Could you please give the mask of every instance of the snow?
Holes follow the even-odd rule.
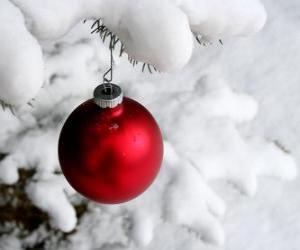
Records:
[[[73,230],[77,222],[75,211],[73,207],[68,200],[65,194],[65,191],[71,194],[75,192],[68,186],[70,185],[66,183],[66,180],[62,179],[62,176],[53,176],[49,177],[48,175],[47,179],[42,179],[38,181],[34,181],[27,185],[26,192],[28,196],[35,205],[42,210],[48,213],[51,218],[51,223],[54,227],[59,229],[65,232],[69,232]]]
[[[121,247],[128,244],[129,239],[126,233],[128,227],[125,216],[116,216],[116,214],[107,212],[104,208],[95,208],[92,204],[89,209],[90,209],[88,216],[84,216],[78,228],[78,233],[71,236],[70,239],[70,244],[66,247],[60,248],[70,250],[74,249],[83,250],[87,250],[92,249],[98,246],[103,248],[112,249],[115,247]]]
[[[37,94],[43,83],[43,75],[44,71],[42,54],[41,49],[36,39],[29,33],[25,27],[23,17],[20,10],[14,6],[9,0],[3,0],[0,4],[0,23],[1,21],[0,31],[1,35],[0,40],[0,56],[0,82],[0,100],[12,105],[18,106],[29,101]]]
[[[212,243],[221,245],[224,244],[225,236],[221,225],[217,218],[224,214],[225,210],[225,205],[221,198],[216,195],[212,189],[208,186],[195,168],[187,162],[182,161],[177,163],[177,168],[165,198],[165,205],[166,209],[165,213],[168,220],[174,223],[182,225],[197,231],[201,234],[203,240]]]
[[[107,27],[119,37],[123,44],[125,50],[132,58],[152,65],[161,71],[172,71],[180,69],[185,66],[190,59],[194,45],[194,35],[200,36],[202,41],[211,41],[237,35],[248,35],[258,31],[263,27],[266,19],[266,14],[263,6],[259,0],[235,0],[225,4],[221,0],[209,1],[182,0],[178,1],[142,0],[134,3],[130,1],[88,0],[90,1],[80,0],[73,1],[65,0],[48,1],[40,0],[32,0],[26,1],[18,0],[6,1],[1,2],[1,35],[1,55],[0,68],[1,72],[0,99],[10,105],[17,106],[29,102],[37,93],[43,82],[43,66],[41,49],[35,38],[41,41],[55,39],[64,35],[79,22],[85,19],[101,18]]]
[[[292,179],[297,175],[296,164],[292,158],[280,149],[263,139],[251,138],[243,138],[237,129],[238,124],[254,119],[257,109],[257,103],[250,97],[244,94],[234,93],[225,82],[219,79],[205,76],[201,76],[194,86],[192,90],[179,94],[174,94],[162,93],[161,98],[162,102],[156,102],[152,104],[163,130],[164,134],[175,147],[177,152],[180,152],[181,156],[189,161],[207,180],[217,178],[228,179],[236,185],[245,193],[249,195],[254,195],[256,191],[256,175],[269,175],[279,177],[286,179]],[[141,96],[145,86],[138,85],[135,89],[139,89]],[[146,97],[140,100],[147,101]],[[179,87],[178,92],[182,91]],[[180,114],[177,110],[181,110]]]
[[[155,227],[154,222],[151,215],[149,217],[149,214],[145,213],[142,211],[136,211],[133,215],[133,223],[132,236],[133,239],[138,245],[145,246],[149,245],[153,238],[153,231]]]
[[[0,249],[7,250],[21,250],[21,244],[20,240],[12,236],[6,235],[4,235],[0,237]]]
[[[29,130],[25,137],[18,140],[14,137],[10,138],[12,141],[7,141],[6,150],[12,153],[7,156],[0,164],[1,174],[2,172],[1,178],[4,183],[11,184],[15,183],[18,179],[18,168],[26,166],[37,169],[39,175],[43,176],[53,172],[58,166],[57,154],[56,150],[53,146],[57,144],[57,131],[49,130]]]
[[[98,37],[89,35],[89,24],[78,23],[66,37],[51,40],[63,34],[72,26],[86,16],[75,13],[80,1],[68,7],[62,7],[65,1],[43,1],[49,11],[47,15],[33,8],[44,9],[41,1],[15,1],[25,17],[27,29],[39,39],[44,52],[45,84],[32,103],[34,107],[22,106],[16,112],[16,117],[7,111],[0,113],[0,152],[8,154],[0,163],[0,182],[11,184],[18,181],[18,168],[32,168],[36,170],[34,177],[28,181],[26,192],[33,204],[48,213],[51,220],[51,226],[66,232],[76,229],[61,246],[53,246],[52,249],[206,249],[251,249],[296,249],[299,245],[300,220],[298,196],[299,180],[290,183],[277,180],[295,180],[299,160],[299,117],[296,108],[299,104],[298,70],[296,66],[299,59],[298,36],[297,2],[265,1],[270,17],[264,32],[246,39],[229,39],[221,46],[197,47],[187,67],[176,73],[150,75],[140,73],[138,68],[132,68],[125,58],[115,58],[115,83],[119,83],[127,95],[143,103],[155,116],[163,131],[165,147],[165,157],[162,170],[155,182],[144,194],[131,202],[115,206],[106,206],[88,202],[88,210],[78,222],[71,202],[77,196],[58,172],[57,151],[57,137],[64,120],[78,104],[91,97],[94,88],[101,80],[101,76],[108,66],[108,49],[99,42]],[[266,19],[264,9],[259,1],[231,1],[231,8],[221,8],[220,1],[163,1],[165,5],[173,5],[187,15],[192,32],[201,27],[203,38],[212,40],[238,34],[251,33],[260,28]],[[19,239],[17,234],[12,233],[1,237],[0,247],[18,249],[29,241]],[[203,17],[203,25],[196,8],[189,7],[201,3],[208,16]],[[52,17],[57,5],[61,11],[57,13],[57,20],[66,20],[56,24]],[[220,29],[212,29],[210,34],[205,27],[216,23]],[[104,20],[113,27],[116,19]],[[88,9],[88,4],[77,10],[81,13]],[[211,6],[218,6],[218,15],[214,14]],[[116,12],[123,10],[124,6],[116,7]],[[105,8],[112,8],[112,4],[107,3]],[[49,234],[39,229],[40,234]],[[237,13],[243,14],[240,20]],[[49,26],[42,24],[53,22]],[[93,4],[101,4],[95,0]],[[220,16],[221,24],[216,16]],[[250,8],[241,8],[246,5]]]
[[[264,25],[266,21],[266,12],[263,6],[259,0],[247,1],[249,0],[236,0],[230,1],[214,0],[210,1],[202,0],[173,0],[182,10],[188,17],[191,28],[194,33],[199,34],[206,40],[211,41],[225,38],[236,35],[247,35],[259,31]]]

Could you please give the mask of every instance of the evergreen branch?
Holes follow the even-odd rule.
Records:
[[[207,40],[200,35],[194,34],[195,36],[196,41],[202,46],[206,47],[207,45],[211,45],[212,43],[212,42]],[[223,45],[223,41],[224,40],[220,39],[217,41],[222,45]]]
[[[117,35],[112,32],[106,27],[101,19],[97,19],[91,26],[91,34],[99,34],[99,36],[103,43],[105,43],[106,39],[109,39],[109,45],[113,50],[117,48],[118,43],[120,45],[119,58],[123,55],[125,48],[124,44],[121,41],[117,36]],[[146,65],[149,72],[149,73],[153,73],[152,72],[151,66],[154,70],[154,71],[158,72],[156,68],[152,65],[147,63],[143,63],[142,70],[143,73]],[[128,55],[128,60],[130,64],[134,67],[140,62],[136,60]],[[86,20],[84,20],[85,24]]]
[[[2,100],[0,100],[0,104],[2,107],[3,111],[7,110],[8,109],[15,117],[16,113],[15,115],[15,110],[13,106],[9,104],[8,104]]]

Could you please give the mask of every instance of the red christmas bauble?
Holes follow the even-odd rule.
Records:
[[[63,173],[72,187],[84,196],[90,199],[98,202],[111,204],[125,202],[134,198],[140,194],[148,188],[155,178],[159,171],[163,156],[163,143],[160,130],[155,120],[148,110],[136,101],[125,97],[122,103],[113,108],[102,108],[95,103],[93,99],[86,101],[74,110],[65,123],[62,129],[59,140],[59,159]]]

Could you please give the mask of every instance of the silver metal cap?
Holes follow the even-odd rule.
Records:
[[[122,103],[123,99],[123,95],[122,90],[119,86],[111,83],[109,84],[105,83],[107,84],[102,84],[96,87],[94,91],[94,102],[99,106],[102,108],[113,108]]]

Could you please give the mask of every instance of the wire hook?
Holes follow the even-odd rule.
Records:
[[[104,91],[110,93],[112,92],[113,88],[112,89],[113,72],[113,55],[114,41],[115,43],[114,39],[111,39],[109,47],[110,51],[110,68],[104,73],[103,78],[103,84],[105,84]]]

